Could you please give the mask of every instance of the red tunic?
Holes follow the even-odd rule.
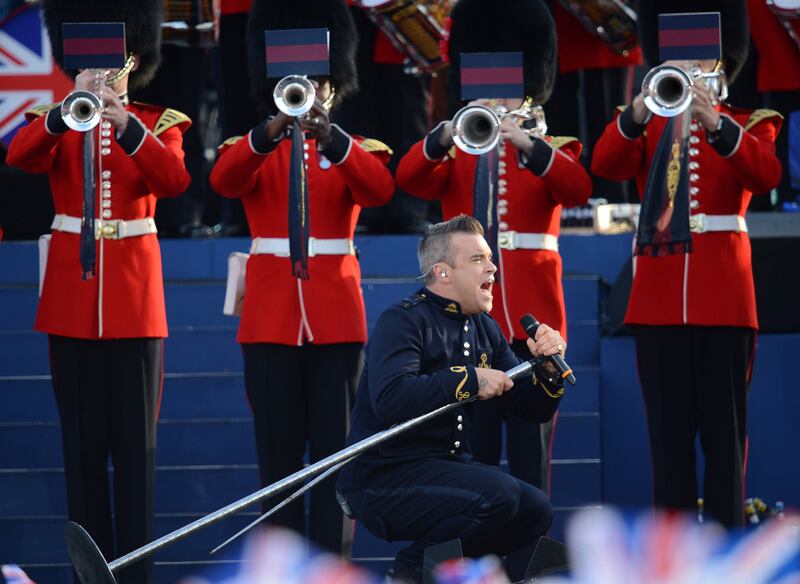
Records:
[[[517,150],[510,142],[500,148],[500,160],[505,165],[499,178],[506,181],[506,192],[498,195],[500,230],[524,233],[544,233],[559,236],[562,205],[574,206],[586,203],[591,193],[592,185],[589,176],[577,160],[581,151],[581,144],[574,138],[548,138],[548,142],[555,147],[549,166],[540,177],[520,163]],[[526,334],[519,323],[520,317],[530,312],[540,321],[556,329],[566,338],[566,320],[561,280],[562,262],[558,252],[547,250],[500,250],[497,263],[502,281],[494,286],[492,315],[499,323],[506,339],[527,339]],[[471,215],[473,211],[473,186],[477,157],[452,148],[444,158],[432,161],[425,155],[424,140],[415,144],[399,163],[396,178],[399,188],[424,199],[441,199],[444,218],[448,219],[461,213]]]
[[[626,55],[620,55],[611,48],[601,39],[589,32],[583,24],[556,1],[555,6],[555,17],[558,42],[559,73],[568,73],[584,69],[596,69],[642,65],[642,55],[641,48],[637,46]]]
[[[758,329],[749,237],[745,232],[692,232],[692,253],[661,256],[638,256],[626,319],[628,324],[736,326]],[[774,142],[781,125],[781,114],[768,110],[741,110],[722,105],[719,113],[732,119],[742,129],[733,151],[726,157],[721,156],[707,141],[705,131],[699,123],[692,121],[690,161],[695,163],[690,171],[695,175],[691,183],[696,190],[691,203],[691,214],[722,215],[745,215],[753,192],[765,192],[777,185],[781,175],[781,165],[775,154]],[[618,124],[619,114],[609,124],[594,149],[592,167],[593,174],[612,180],[636,179],[639,192],[643,191],[651,161],[667,118],[653,116],[644,135],[632,140],[622,135]]]
[[[245,295],[237,340],[241,343],[272,343],[300,346],[306,341],[323,344],[367,341],[366,322],[359,264],[354,255],[319,255],[309,258],[309,280],[293,278],[290,258],[265,254],[251,255],[247,263]],[[350,144],[344,159],[335,165],[319,157],[314,140],[306,140],[310,236],[315,238],[352,239],[361,207],[386,204],[394,192],[393,180],[385,164],[390,153],[386,146],[374,140],[354,140]],[[253,149],[252,133],[264,130],[261,124],[244,138],[228,140],[221,148],[221,155],[211,174],[211,186],[223,196],[242,199],[252,236],[266,238],[288,238],[288,174],[290,159],[291,139],[283,139],[271,153],[261,155]]]
[[[220,0],[219,5],[219,10],[221,15],[226,15],[244,13],[249,13],[253,0]]]
[[[790,36],[775,14],[770,11],[765,0],[748,0],[748,10],[750,22],[750,32],[757,50],[758,56],[757,64],[758,88],[759,92],[776,91],[793,91],[800,90],[800,49]],[[800,38],[800,19],[791,19],[790,24]]]
[[[46,333],[84,339],[146,337],[166,337],[167,330],[160,248],[156,234],[119,239],[102,239],[97,242],[96,277],[83,281],[79,255],[80,234],[53,231],[35,329]],[[97,137],[96,207],[99,218],[108,209],[104,220],[154,218],[157,198],[178,196],[185,191],[191,179],[183,163],[182,134],[192,124],[184,114],[161,107],[132,103],[126,109],[145,125],[141,143],[132,155],[127,154],[117,140],[114,128],[98,126],[93,132]],[[27,115],[31,123],[19,131],[10,145],[7,162],[31,173],[48,173],[56,213],[81,218],[83,201],[82,154],[83,134],[73,131],[51,135],[46,126],[45,108],[38,108]],[[110,145],[101,146],[101,131],[110,131]],[[129,130],[142,129],[133,118],[129,122]],[[101,191],[111,191],[110,197],[101,198]],[[102,207],[102,200],[110,201],[110,207]],[[108,154],[102,154],[102,148],[108,148]]]

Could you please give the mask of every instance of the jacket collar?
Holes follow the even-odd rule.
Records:
[[[467,316],[462,312],[460,303],[436,294],[432,292],[427,288],[423,288],[420,292],[431,300],[438,310],[438,311],[451,318],[462,320]]]

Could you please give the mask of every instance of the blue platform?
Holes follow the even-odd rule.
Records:
[[[248,248],[246,239],[204,241],[164,240],[162,246],[170,336],[165,345],[165,384],[159,427],[157,460],[156,526],[159,536],[259,488],[250,414],[244,392],[241,354],[235,339],[237,320],[221,315],[227,254]],[[580,382],[562,401],[553,448],[552,497],[557,512],[552,534],[560,539],[568,516],[580,507],[602,504],[645,507],[650,501],[650,476],[646,429],[630,338],[601,338],[600,317],[608,282],[614,282],[631,251],[630,236],[566,236],[561,237],[569,338],[569,360]],[[0,243],[0,462],[0,563],[20,563],[42,584],[71,582],[63,535],[65,508],[60,432],[50,383],[45,336],[31,331],[37,304],[37,249],[35,243]],[[800,393],[794,380],[794,356],[800,353],[800,335],[760,336],[750,402],[748,492],[769,501],[781,499],[789,506],[800,507],[800,470],[791,462],[800,442],[792,427],[793,418],[800,409]],[[369,329],[382,310],[417,288],[416,238],[408,235],[358,238]],[[159,583],[173,583],[185,574],[202,572],[209,564],[208,551],[256,515],[256,510],[248,510],[167,549],[157,556]],[[357,526],[353,555],[359,563],[384,570],[397,547],[380,541]],[[212,561],[220,565],[237,556],[237,546]]]

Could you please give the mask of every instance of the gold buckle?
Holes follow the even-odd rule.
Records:
[[[95,220],[96,230],[96,239],[117,239],[119,232],[119,220],[112,220],[108,221],[102,220]]]
[[[704,214],[699,214],[690,216],[690,231],[696,233],[703,233],[705,230]]]

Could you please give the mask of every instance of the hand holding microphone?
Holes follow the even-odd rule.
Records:
[[[561,378],[573,385],[576,383],[576,379],[572,372],[572,370],[565,361],[560,353],[557,353],[543,357],[554,365]],[[530,314],[526,314],[521,318],[520,322],[527,335],[532,339],[536,340],[536,333],[540,323]]]

